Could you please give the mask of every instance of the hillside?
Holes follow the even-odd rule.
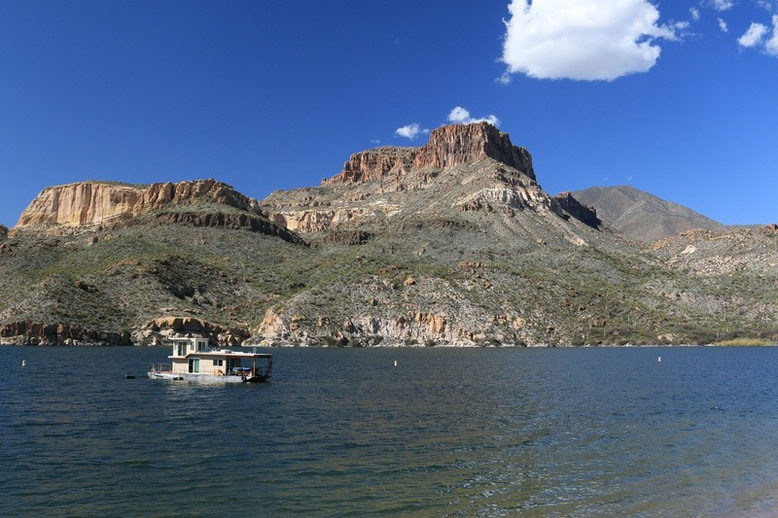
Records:
[[[613,187],[591,187],[571,194],[583,204],[593,207],[604,224],[615,232],[629,239],[651,243],[655,241],[673,236],[689,230],[702,229],[717,232],[724,229],[723,225],[688,208],[662,199],[629,186],[617,186]]]
[[[173,333],[197,332],[226,343],[336,346],[415,345],[570,345],[606,343],[704,343],[736,336],[775,337],[778,297],[766,279],[778,258],[777,237],[768,230],[745,232],[728,246],[716,244],[713,234],[696,238],[694,255],[682,240],[651,248],[639,247],[600,229],[598,215],[569,194],[550,197],[538,183],[530,153],[491,125],[481,124],[441,126],[418,148],[377,148],[352,155],[341,170],[318,186],[277,192],[257,202],[213,180],[146,186],[126,186],[92,182],[44,190],[0,244],[0,341],[7,343],[154,343]],[[739,268],[705,270],[706,261],[716,263],[732,256]]]

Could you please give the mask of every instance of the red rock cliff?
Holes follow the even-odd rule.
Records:
[[[489,158],[496,160],[521,171],[535,180],[530,153],[524,148],[518,147],[513,145],[508,134],[500,132],[497,128],[486,122],[464,125],[448,125],[433,130],[427,143],[419,149],[414,158],[413,167],[418,168],[430,167],[441,169],[470,163]]]
[[[351,156],[340,173],[324,182],[332,184],[359,183],[383,178],[394,172],[402,173],[412,169],[434,168],[439,169],[464,165],[491,158],[523,172],[531,178],[535,179],[530,153],[524,148],[513,145],[508,134],[501,132],[489,123],[482,122],[470,124],[458,124],[443,126],[433,130],[427,143],[419,148],[381,147],[357,153]]]
[[[393,170],[406,171],[411,167],[413,155],[417,148],[397,147],[381,147],[353,154],[344,165],[342,172],[323,183],[358,183],[381,178]]]

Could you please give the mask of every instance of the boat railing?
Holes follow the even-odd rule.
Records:
[[[152,372],[172,372],[172,364],[170,363],[157,363],[151,365],[150,370]]]

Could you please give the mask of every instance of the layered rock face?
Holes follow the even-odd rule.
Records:
[[[55,227],[88,227],[119,219],[132,217],[171,206],[201,203],[212,203],[230,206],[242,210],[250,210],[258,212],[256,201],[239,193],[227,184],[209,179],[176,183],[157,183],[146,186],[96,182],[82,182],[46,188],[35,198],[23,213],[13,230],[30,229],[43,229]]]
[[[391,173],[406,173],[412,169],[422,169],[427,168],[442,169],[474,163],[489,158],[514,168],[535,179],[530,153],[524,148],[513,145],[509,136],[488,123],[482,123],[446,125],[433,130],[427,143],[419,148],[397,147],[381,147],[354,154],[345,164],[341,173],[323,182],[325,184],[337,184],[360,183],[384,178]]]
[[[340,173],[322,183],[322,187],[276,192],[262,202],[262,207],[274,221],[292,231],[303,234],[318,234],[334,231],[354,231],[365,225],[377,230],[391,224],[394,220],[412,215],[421,218],[439,218],[442,213],[489,211],[563,211],[537,184],[530,153],[524,148],[513,145],[509,136],[486,122],[443,126],[432,131],[427,143],[418,148],[380,147],[352,155]]]
[[[17,321],[0,325],[0,344],[43,345],[132,345],[130,333],[126,331],[120,332],[97,331],[81,327],[58,323],[49,324],[31,321]]]
[[[509,135],[501,132],[489,123],[483,122],[471,124],[443,126],[432,131],[429,141],[414,155],[413,168],[422,168],[429,167],[440,169],[476,162],[487,158],[491,158],[520,171],[535,180],[530,153],[524,148],[512,145]]]
[[[391,171],[405,172],[410,169],[416,149],[399,147],[381,147],[353,154],[344,165],[342,172],[330,179],[326,179],[323,183],[359,183],[383,178]]]

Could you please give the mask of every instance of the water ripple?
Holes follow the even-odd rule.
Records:
[[[168,350],[131,348],[36,348],[4,347],[0,349],[0,515],[136,516],[269,514],[274,515],[363,516],[367,514],[441,516],[742,516],[773,516],[778,509],[778,465],[772,447],[778,437],[778,401],[776,349],[663,348],[661,365],[653,349],[487,350],[429,349],[397,350],[277,350],[273,383],[255,386],[196,385],[124,378],[125,373],[142,375],[147,364],[164,361]]]

